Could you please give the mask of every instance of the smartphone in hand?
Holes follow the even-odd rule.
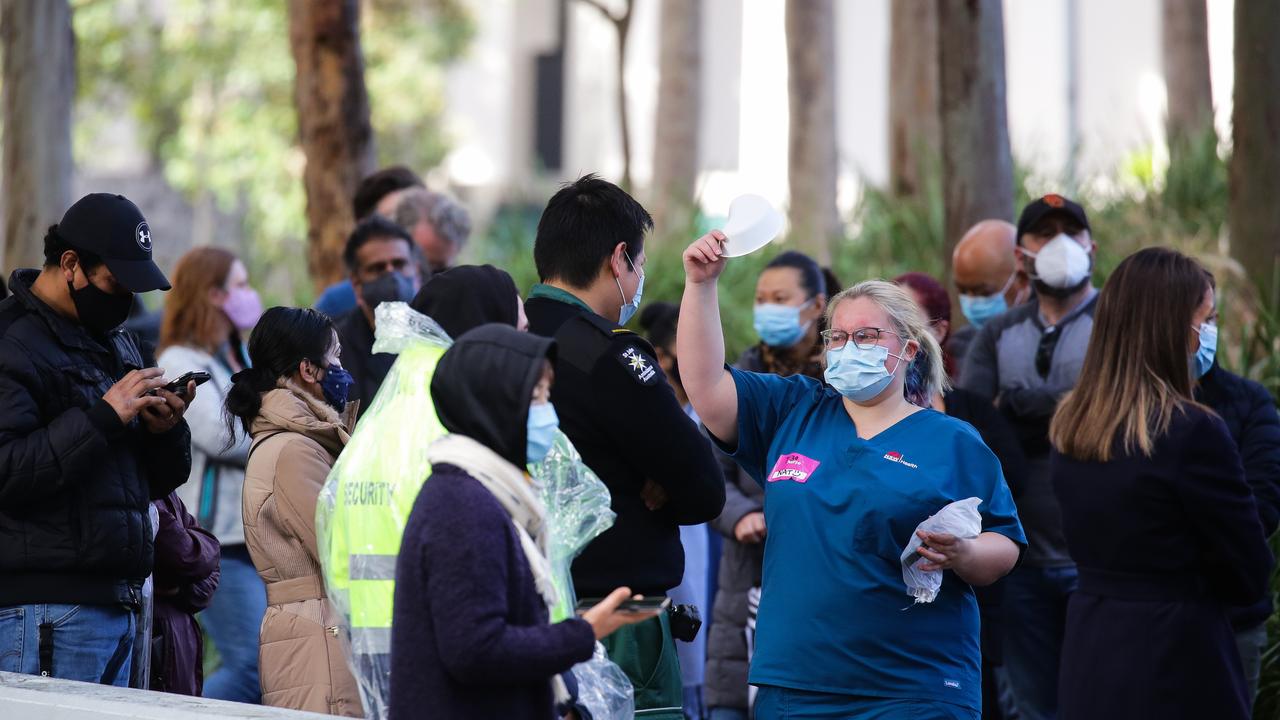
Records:
[[[631,598],[621,603],[616,612],[623,613],[648,613],[665,610],[670,604],[672,600],[668,597],[656,597]],[[576,606],[576,611],[580,613],[590,609],[606,599],[598,597],[581,599]]]
[[[202,371],[192,371],[183,374],[174,380],[166,384],[163,389],[181,396],[185,396],[188,384],[193,381],[198,386],[210,380],[211,376],[208,372]],[[150,394],[158,394],[153,389]]]

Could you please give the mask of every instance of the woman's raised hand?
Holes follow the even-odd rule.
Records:
[[[687,283],[701,284],[715,281],[723,271],[727,260],[722,256],[723,244],[728,238],[719,230],[713,230],[690,245],[683,254],[683,262]]]

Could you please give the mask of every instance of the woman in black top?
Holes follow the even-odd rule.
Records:
[[[1062,720],[1147,717],[1245,719],[1250,713],[1240,661],[1225,606],[1251,603],[1263,595],[1271,559],[1236,447],[1220,417],[1192,399],[1192,358],[1198,349],[1200,327],[1213,309],[1207,276],[1196,262],[1168,248],[1147,248],[1125,259],[1108,280],[1100,296],[1091,337],[1078,385],[1060,404],[1050,430],[1052,479],[1061,508],[1067,545],[1079,568],[1079,589],[1070,599],[1060,673],[1059,716]]]

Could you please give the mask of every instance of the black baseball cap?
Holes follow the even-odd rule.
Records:
[[[146,219],[135,204],[120,194],[94,193],[85,196],[73,204],[66,212],[57,226],[57,234],[73,248],[85,250],[101,257],[108,268],[122,286],[134,293],[171,289],[171,285],[152,259],[152,234]]]
[[[1021,242],[1021,237],[1025,234],[1043,218],[1054,213],[1063,214],[1071,217],[1078,222],[1086,229],[1092,231],[1086,214],[1082,206],[1077,203],[1058,194],[1047,194],[1029,203],[1023,210],[1019,218],[1017,229],[1018,242]]]

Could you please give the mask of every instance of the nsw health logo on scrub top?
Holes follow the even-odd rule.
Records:
[[[791,453],[779,457],[768,478],[768,482],[775,482],[789,480],[805,484],[821,463],[818,461],[797,453]]]
[[[883,455],[883,459],[892,462],[897,463],[911,469],[918,469],[918,465],[904,460],[901,452],[891,451]]]

